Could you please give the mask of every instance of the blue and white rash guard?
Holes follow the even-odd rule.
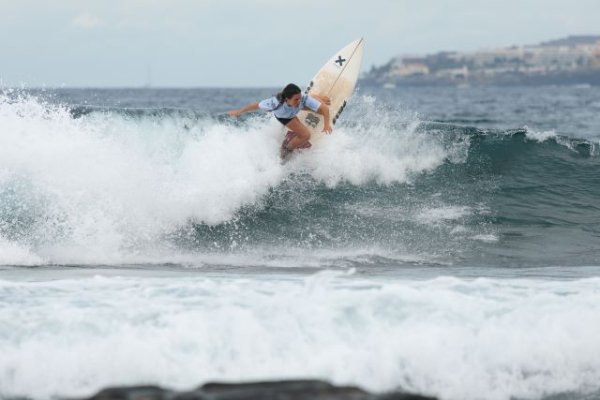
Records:
[[[279,100],[275,97],[268,98],[259,102],[259,108],[266,111],[272,111],[274,116],[278,118],[283,118],[287,119],[295,117],[299,112],[306,107],[315,112],[317,112],[321,104],[318,100],[308,95],[303,94],[298,107],[289,106],[285,101],[280,105]]]

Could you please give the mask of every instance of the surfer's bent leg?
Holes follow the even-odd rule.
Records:
[[[311,134],[308,128],[295,116],[286,126],[290,130],[297,134],[288,144],[288,149],[291,150],[297,148],[307,142],[310,138]]]

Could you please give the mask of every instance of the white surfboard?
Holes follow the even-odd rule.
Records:
[[[330,119],[333,126],[337,122],[354,90],[359,74],[362,61],[363,49],[363,39],[362,38],[352,42],[334,54],[331,58],[315,75],[308,86],[305,91],[306,94],[314,94],[327,96],[332,100],[329,106],[330,112]],[[323,116],[314,112],[302,110],[298,115],[299,120],[307,126],[311,132],[311,137],[310,142],[313,143],[321,138],[325,135],[322,130],[324,125]]]

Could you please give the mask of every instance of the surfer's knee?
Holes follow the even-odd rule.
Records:
[[[303,140],[309,140],[311,136],[311,134],[309,130],[305,127],[303,127],[305,128],[298,131],[300,132],[297,132],[298,136]]]
[[[311,132],[310,131],[298,118],[294,118],[287,126],[290,130],[293,130],[296,134],[297,137],[303,141],[309,140],[311,136]]]
[[[302,138],[303,140],[307,140],[310,139],[311,135],[311,133],[307,126],[302,123],[299,120],[298,122],[298,127],[299,129],[297,131],[298,136]]]

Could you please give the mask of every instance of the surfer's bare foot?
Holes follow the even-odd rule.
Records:
[[[282,145],[280,151],[280,157],[282,160],[286,158],[293,150],[288,148],[284,145]]]

